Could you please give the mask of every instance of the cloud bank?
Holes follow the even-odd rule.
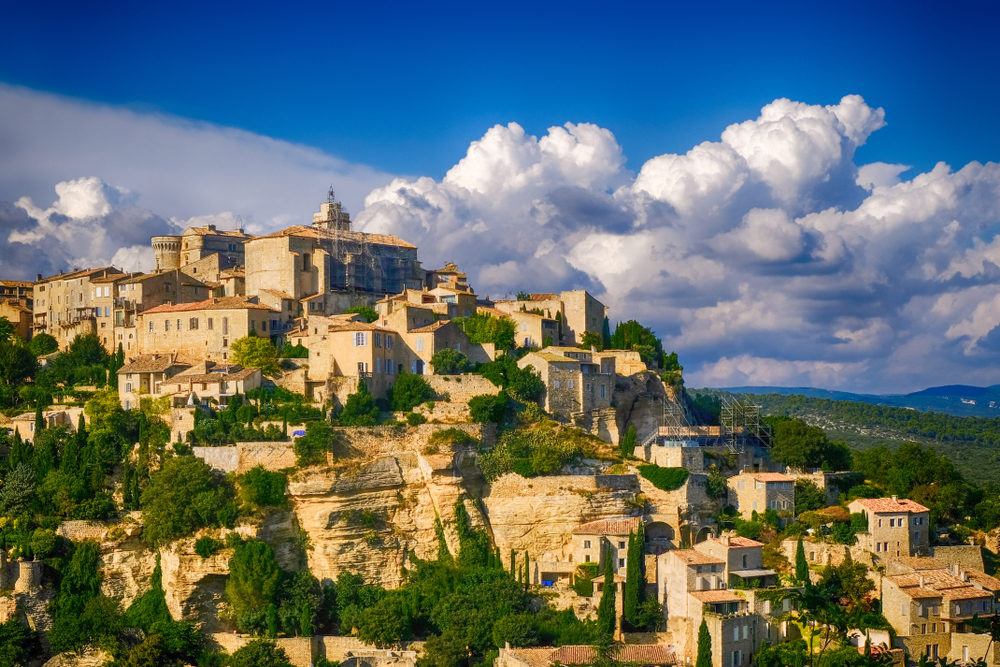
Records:
[[[157,115],[78,102],[0,85],[0,135],[0,244],[0,273],[5,277],[31,276],[79,266],[112,263],[128,268],[149,267],[148,236],[208,222],[263,231],[308,220],[328,182],[335,182],[349,205],[367,192],[356,228],[395,234],[417,244],[425,266],[458,261],[480,293],[502,298],[519,290],[588,289],[611,306],[611,320],[636,318],[653,327],[685,362],[689,385],[798,384],[867,391],[904,391],[937,383],[1000,383],[1000,164],[971,163],[955,171],[944,164],[908,177],[906,164],[857,164],[854,152],[885,124],[885,113],[854,94],[829,107],[778,99],[763,108],[758,117],[724,128],[718,141],[703,142],[683,154],[661,154],[631,172],[612,132],[597,125],[568,123],[536,138],[515,123],[490,128],[442,178],[395,178],[314,150],[241,131]]]
[[[650,325],[687,361],[688,384],[803,384],[874,391],[896,391],[949,382],[992,383],[1000,381],[1000,329],[1000,165],[972,163],[955,172],[945,164],[903,180],[906,165],[855,163],[855,150],[886,123],[884,111],[851,94],[835,105],[821,106],[779,99],[765,106],[757,118],[725,127],[719,141],[701,143],[682,155],[664,154],[647,161],[635,175],[625,168],[624,153],[609,130],[585,123],[553,127],[542,137],[531,136],[515,123],[491,128],[442,179],[397,179],[369,194],[357,221],[366,230],[397,234],[419,244],[425,263],[461,261],[480,292],[502,297],[521,288],[543,291],[581,286],[591,290],[611,306],[613,320],[634,317]]]

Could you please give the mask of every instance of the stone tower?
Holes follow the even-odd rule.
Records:
[[[165,270],[177,270],[180,266],[181,237],[172,235],[161,235],[151,237],[151,243],[154,250],[156,266],[156,271]]]
[[[328,201],[322,203],[319,212],[314,214],[313,219],[313,226],[328,231],[350,231],[351,223],[349,214],[343,210],[342,203],[336,200],[331,189]]]

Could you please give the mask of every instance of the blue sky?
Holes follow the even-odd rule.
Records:
[[[613,131],[635,169],[651,156],[717,138],[720,128],[748,117],[777,96],[830,105],[849,91],[891,111],[888,125],[860,153],[867,160],[885,160],[929,168],[940,159],[956,165],[997,156],[1000,134],[992,129],[1000,95],[995,38],[1000,12],[996,3],[661,3],[404,3],[243,3],[109,3],[7,3],[0,49],[0,80],[66,95],[200,119],[308,145],[394,173],[441,175],[489,125],[516,121],[534,134],[567,121],[596,123]]]
[[[7,3],[0,49],[0,277],[28,278],[86,264],[149,269],[149,236],[207,223],[262,232],[307,221],[332,182],[361,229],[395,234],[417,244],[426,267],[456,260],[481,294],[501,297],[518,292],[586,288],[610,305],[612,321],[639,318],[681,354],[690,386],[782,384],[896,393],[944,383],[1000,384],[1000,182],[996,34],[1000,9],[996,3],[502,3],[320,3],[216,5],[177,3]]]

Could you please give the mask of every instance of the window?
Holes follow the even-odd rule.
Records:
[[[422,336],[418,336],[415,341],[416,352],[417,351],[419,352],[424,350],[424,341]]]
[[[222,331],[223,335],[228,335],[229,331],[227,330],[229,329],[228,324],[228,318],[223,316],[222,321]]]
[[[734,625],[733,630],[733,639],[735,640],[739,640],[740,638],[739,626]],[[734,662],[734,664],[738,664],[736,663]]]
[[[193,317],[189,319],[189,329],[192,330],[197,330],[199,327],[199,322],[197,317]]]
[[[624,568],[625,566],[625,559],[623,558],[619,558],[618,561],[618,567],[620,568]]]
[[[625,549],[626,545],[625,541],[619,541],[618,546],[619,549]]]
[[[176,327],[179,332],[182,328],[181,323],[182,325],[182,321],[179,317],[176,321]]]
[[[585,561],[583,562],[591,562],[591,558],[590,554],[585,554]]]
[[[357,367],[358,365],[358,373],[361,374],[367,373],[368,366],[366,362],[358,362]]]
[[[261,322],[261,326],[263,331],[267,331],[267,320],[265,320]]]
[[[354,339],[354,346],[358,347],[359,346],[366,346],[366,337],[365,332],[356,332]]]
[[[601,386],[600,384],[600,396],[602,399],[605,398],[606,394],[606,387],[603,383]]]
[[[748,625],[744,623],[742,630],[742,637],[744,640],[748,639]]]
[[[382,334],[377,332],[373,334],[374,347],[378,348],[382,348]]]
[[[223,338],[223,347],[228,347],[228,338]]]
[[[553,381],[553,388],[555,389],[559,389],[560,387],[560,380],[557,379]]]
[[[527,322],[523,322],[525,323],[522,323],[522,331],[527,331],[528,326]]]
[[[392,349],[393,345],[393,337],[387,334],[385,337],[385,348],[388,349]]]
[[[166,331],[170,331],[171,321],[168,319],[164,321],[164,330]]]
[[[309,271],[310,257],[309,253],[304,253],[302,257],[303,257],[302,268],[303,271]]]
[[[732,667],[740,667],[742,664],[742,658],[741,651],[737,650],[732,652],[732,664],[731,662]]]
[[[569,379],[568,381],[567,379],[567,388],[571,389],[574,388],[574,381],[573,379]]]
[[[208,319],[207,317],[207,329],[209,330],[213,330],[213,318],[209,317]]]
[[[148,330],[151,332],[155,331],[154,330],[154,323],[151,319],[148,324]]]
[[[375,372],[380,373],[381,373],[382,368],[381,367],[381,363],[382,359],[380,357],[376,357]]]
[[[591,541],[589,540],[584,540],[584,548],[589,549],[591,548]]]

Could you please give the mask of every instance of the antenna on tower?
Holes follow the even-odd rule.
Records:
[[[336,197],[334,188],[332,184],[331,184],[328,190],[328,196],[327,200],[330,204],[336,202]]]

